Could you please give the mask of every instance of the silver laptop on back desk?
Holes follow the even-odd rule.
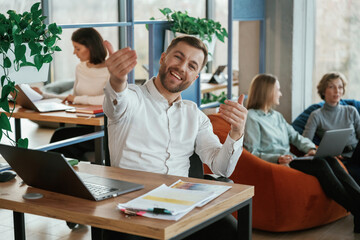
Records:
[[[25,90],[22,85],[17,85],[16,88],[18,90],[18,94],[16,99],[16,103],[25,108],[37,111],[38,112],[45,112],[62,111],[70,109],[73,109],[74,107],[63,104],[59,102],[57,102],[53,99],[44,99],[36,101],[32,101],[30,97],[27,94]],[[32,91],[34,90],[29,89]]]
[[[46,152],[21,148],[0,144],[0,153],[13,169],[22,179],[27,185],[38,188],[73,196],[97,201],[113,197],[136,190],[142,189],[144,186],[140,184],[124,181],[106,178],[84,173],[77,173],[61,154],[52,152]]]
[[[311,156],[299,157],[292,159],[295,160],[311,160],[315,157],[332,157],[341,155],[348,141],[350,135],[353,131],[353,129],[351,128],[346,128],[344,129],[329,130],[327,130],[322,138],[318,148],[316,152],[315,156]]]

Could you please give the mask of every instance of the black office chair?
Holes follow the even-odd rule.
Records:
[[[195,153],[189,158],[190,160],[189,177],[204,179],[220,181],[224,182],[228,182],[233,183],[233,181],[232,180],[225,177],[219,176],[217,176],[213,174],[204,174],[203,164],[199,156]]]

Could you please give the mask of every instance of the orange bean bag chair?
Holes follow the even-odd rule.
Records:
[[[275,232],[293,231],[305,229],[329,223],[339,219],[349,214],[344,208],[326,196],[316,178],[291,168],[267,162],[253,155],[244,149],[244,150],[230,179],[237,183],[251,185],[255,186],[255,195],[253,199],[253,227],[258,229]],[[208,115],[213,126],[214,132],[219,138],[221,142],[224,142],[231,126],[218,114]],[[211,173],[211,171],[205,165],[205,173]]]

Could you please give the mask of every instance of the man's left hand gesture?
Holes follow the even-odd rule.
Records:
[[[236,102],[228,100],[225,100],[225,104],[221,104],[220,107],[219,112],[224,119],[229,123],[231,124],[231,129],[229,133],[230,137],[234,140],[238,140],[243,136],[247,115],[247,109],[243,106],[244,96],[242,93]]]

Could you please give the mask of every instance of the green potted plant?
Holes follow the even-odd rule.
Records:
[[[13,93],[15,103],[16,101],[17,91],[15,88],[16,83],[9,78],[9,71],[12,67],[16,71],[20,71],[24,67],[34,67],[39,71],[45,63],[49,63],[53,60],[52,55],[55,51],[62,51],[55,43],[60,39],[59,35],[63,30],[54,23],[47,26],[42,22],[46,17],[41,15],[43,10],[39,9],[40,1],[31,6],[30,12],[18,13],[12,10],[7,11],[7,18],[4,14],[0,13],[0,69],[2,70],[1,77],[1,91],[0,106],[3,112],[0,115],[0,141],[4,135],[14,142],[7,132],[11,131],[10,119],[15,108],[9,106],[8,99],[9,94]],[[28,139],[24,138],[19,140],[16,144],[20,147],[28,148]],[[27,50],[31,52],[32,59],[28,59],[24,56]],[[8,112],[7,116],[4,112]],[[10,59],[14,59],[12,62]]]
[[[207,45],[210,56],[213,54],[215,44],[214,37],[218,38],[222,43],[228,35],[226,29],[222,27],[220,23],[215,21],[211,19],[203,18],[195,18],[188,15],[187,11],[183,12],[179,11],[174,11],[168,8],[158,9],[165,16],[168,21],[172,23],[171,30],[166,33],[165,43],[166,48],[173,38],[177,36],[182,34],[195,35],[200,39]],[[150,18],[153,20],[155,18]]]
[[[220,102],[218,103],[224,104],[224,103],[227,98],[227,97],[224,91],[222,92],[218,95],[217,95],[213,93],[206,94],[204,98],[201,99],[201,104],[206,104],[216,102]]]

